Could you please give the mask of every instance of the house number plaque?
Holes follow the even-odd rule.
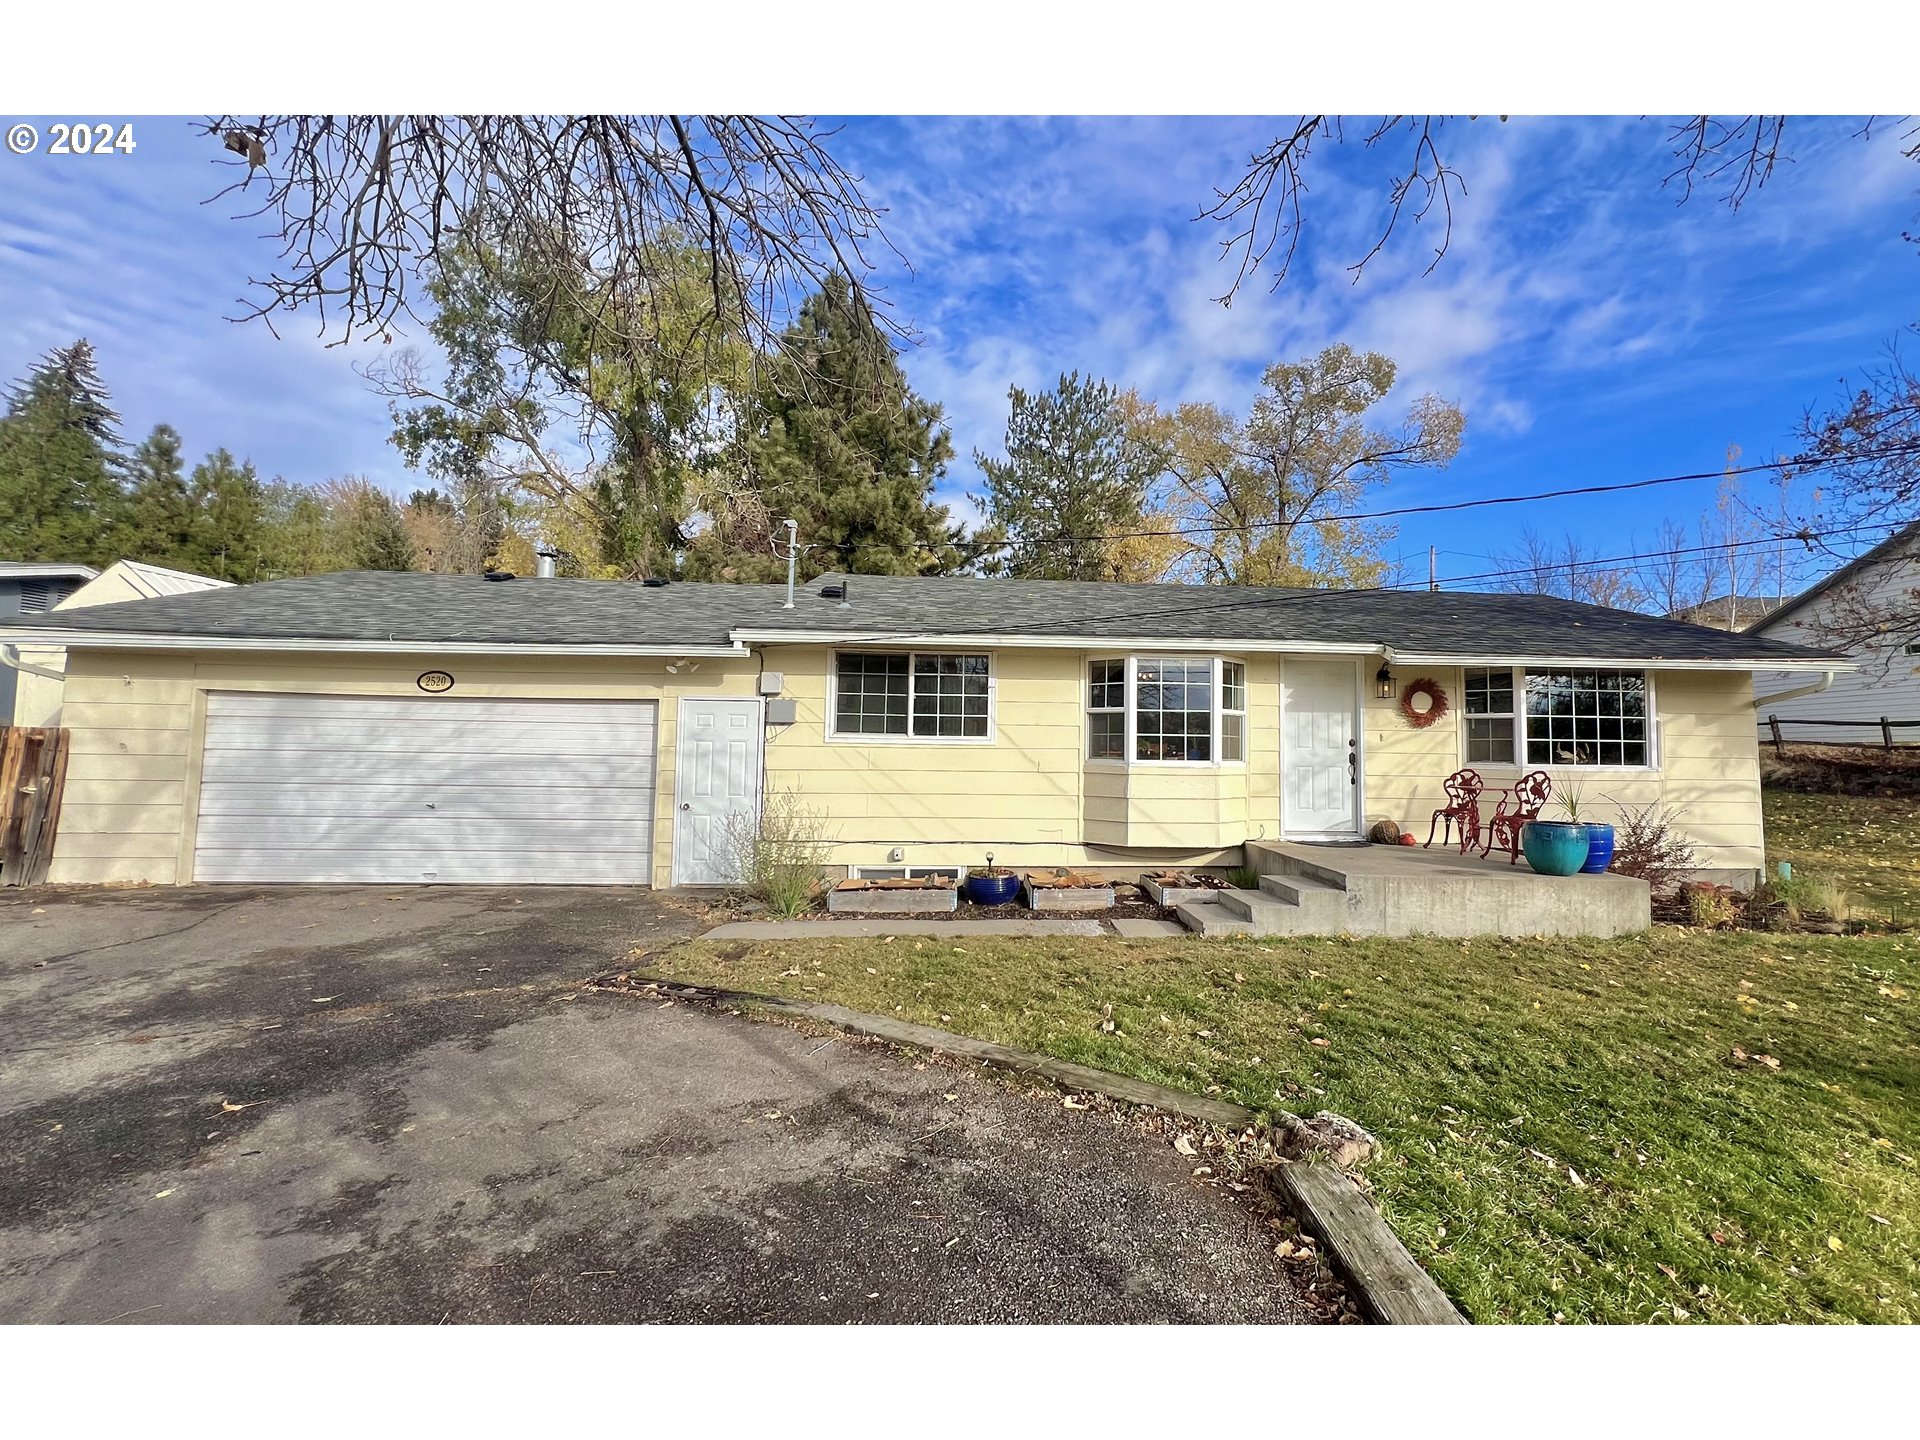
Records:
[[[430,670],[418,675],[416,682],[418,688],[429,693],[445,693],[454,687],[454,678],[450,673],[439,670]]]

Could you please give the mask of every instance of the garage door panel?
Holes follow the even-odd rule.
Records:
[[[527,786],[570,788],[605,786],[631,790],[651,788],[653,763],[649,755],[553,756],[526,753],[386,752],[374,755],[282,750],[208,750],[203,757],[202,777],[204,781],[250,783],[270,774],[277,783],[388,783],[401,778],[432,784]]]
[[[199,810],[203,827],[209,817],[304,815],[378,818],[430,814],[467,819],[518,821],[535,811],[582,820],[619,821],[653,814],[652,785],[631,787],[595,786],[569,787],[506,784],[352,783],[297,788],[274,784],[222,782],[202,785]]]
[[[435,752],[457,753],[599,755],[612,748],[620,750],[651,749],[652,726],[606,726],[510,724],[496,725],[436,718],[407,719],[377,733],[368,732],[363,722],[342,719],[308,722],[277,720],[268,725],[209,733],[208,750],[302,749],[341,753],[380,754]]]
[[[210,693],[199,790],[194,878],[209,881],[646,884],[652,868],[656,709],[652,702]]]
[[[215,816],[202,821],[199,844],[208,849],[361,849],[383,851],[457,851],[474,853],[589,850],[601,847],[625,850],[645,849],[651,832],[648,819],[617,821],[554,819],[483,823],[461,818],[394,819],[306,815],[271,817]]]
[[[323,852],[310,856],[278,856],[254,852],[201,851],[196,858],[195,879],[204,882],[383,884],[501,884],[646,885],[650,882],[651,852],[571,852],[451,854],[410,863],[406,858],[382,853]]]
[[[654,703],[622,700],[504,699],[450,696],[364,696],[245,692],[209,692],[207,715],[285,720],[348,719],[364,724],[373,705],[381,716],[411,722],[421,719],[448,718],[459,708],[463,714],[482,706],[489,722],[552,725],[644,725],[650,728],[655,720]]]

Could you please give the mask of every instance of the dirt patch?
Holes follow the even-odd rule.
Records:
[[[1762,786],[1805,793],[1920,798],[1920,746],[1898,746],[1890,751],[1882,747],[1805,744],[1788,744],[1781,756],[1770,743],[1763,742],[1760,755]]]

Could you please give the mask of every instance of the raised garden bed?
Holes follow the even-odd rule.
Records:
[[[1140,888],[1153,903],[1170,909],[1185,903],[1210,901],[1219,891],[1232,888],[1227,881],[1215,876],[1181,871],[1163,871],[1142,875]]]
[[[1023,879],[1022,896],[1027,906],[1035,912],[1081,912],[1112,909],[1115,902],[1115,888],[1103,877],[1066,871],[1029,871]]]
[[[958,906],[958,894],[953,880],[945,875],[894,879],[849,879],[838,884],[829,892],[827,907],[832,914],[875,915],[934,915],[954,912]]]

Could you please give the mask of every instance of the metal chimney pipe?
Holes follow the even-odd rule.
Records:
[[[555,577],[557,552],[547,548],[541,548],[536,551],[536,578],[546,579]]]

